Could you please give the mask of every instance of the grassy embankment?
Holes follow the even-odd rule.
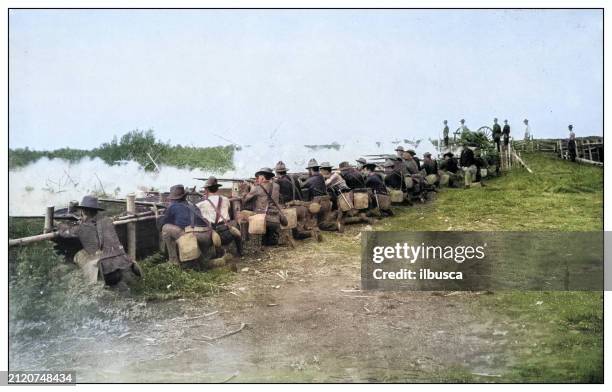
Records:
[[[464,190],[446,189],[440,192],[436,201],[416,208],[398,210],[398,216],[383,223],[381,230],[429,230],[433,231],[456,230],[501,231],[603,231],[603,172],[601,168],[575,164],[539,154],[525,154],[524,159],[535,174],[519,170],[486,182],[487,187]],[[527,382],[603,382],[603,294],[599,292],[501,292],[480,297],[474,304],[474,312],[489,311],[515,323],[524,331],[514,346],[518,356],[510,373],[497,380]],[[487,379],[475,379],[473,375],[466,374],[463,381],[487,381]]]

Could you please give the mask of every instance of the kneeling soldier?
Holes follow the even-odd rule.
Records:
[[[372,163],[367,163],[364,167],[366,174],[366,187],[371,191],[370,204],[370,209],[375,211],[375,215],[384,215],[389,216],[394,215],[390,209],[390,199],[388,195],[387,189],[381,176],[375,172],[376,164]]]
[[[263,168],[255,173],[256,181],[248,193],[243,198],[243,203],[246,204],[253,200],[254,204],[253,212],[257,214],[265,214],[265,223],[266,231],[262,239],[262,244],[268,246],[277,245],[279,241],[282,220],[286,221],[280,210],[279,204],[279,197],[280,189],[279,185],[270,180],[275,176],[271,168]]]
[[[213,232],[209,222],[203,217],[200,211],[197,207],[186,200],[187,194],[183,185],[175,185],[170,188],[170,194],[168,198],[171,202],[169,206],[160,220],[159,224],[161,227],[161,235],[167,249],[170,263],[175,264],[179,264],[179,252],[177,252],[177,240],[187,233],[193,233],[197,240],[197,244],[201,254],[206,254],[213,246],[217,247],[221,245],[217,234]],[[194,259],[186,260],[180,260],[185,268],[197,268],[199,255]],[[213,243],[213,235],[215,239]]]
[[[230,202],[227,197],[216,193],[221,186],[215,177],[209,177],[204,186],[207,192],[207,197],[196,205],[200,210],[203,217],[210,222],[213,229],[220,236],[222,245],[227,245],[234,241],[238,256],[242,256],[242,239],[240,231],[235,220],[231,220],[229,211],[230,209]],[[218,247],[216,256],[221,258],[224,254],[223,248]]]
[[[58,235],[63,238],[78,238],[84,248],[74,256],[74,261],[83,271],[90,282],[96,282],[101,274],[106,285],[113,286],[123,282],[128,283],[136,277],[141,277],[141,272],[138,266],[125,252],[120,242],[111,219],[106,217],[98,218],[98,212],[105,210],[99,206],[97,197],[92,196],[85,196],[80,204],[74,207],[81,210],[81,223],[77,226],[69,226],[63,223],[58,224]]]

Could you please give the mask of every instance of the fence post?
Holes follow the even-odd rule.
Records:
[[[127,239],[128,253],[134,260],[136,257],[136,223],[127,223]],[[135,194],[131,194],[127,195],[126,202],[126,210],[128,214],[136,214]]]
[[[43,233],[48,233],[52,231],[53,231],[54,219],[54,206],[47,206],[46,211],[44,223]]]

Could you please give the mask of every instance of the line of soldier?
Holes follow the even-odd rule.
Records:
[[[274,169],[263,168],[256,172],[254,181],[239,183],[239,197],[231,199],[219,193],[221,186],[214,176],[209,177],[204,184],[204,197],[194,203],[188,199],[190,192],[182,185],[172,186],[168,195],[169,205],[157,223],[170,262],[184,268],[207,269],[226,264],[225,247],[234,243],[237,257],[242,256],[245,237],[249,236],[249,218],[256,215],[265,216],[265,229],[260,240],[263,246],[279,245],[283,232],[289,241],[314,237],[320,241],[319,230],[343,232],[345,224],[362,222],[372,223],[374,219],[392,215],[391,202],[409,204],[418,200],[422,202],[441,185],[457,186],[464,180],[467,186],[472,182],[463,171],[478,180],[477,169],[484,166],[473,148],[465,148],[459,162],[449,151],[439,163],[427,152],[421,161],[413,150],[405,150],[398,145],[395,156],[389,156],[382,165],[359,158],[355,167],[345,160],[335,168],[328,162],[318,163],[314,158],[308,162],[307,173],[291,173],[282,161],[277,163]],[[142,276],[140,268],[124,251],[110,218],[99,218],[97,214],[102,210],[95,196],[85,196],[77,208],[82,211],[81,223],[75,226],[60,224],[58,232],[61,237],[79,239],[84,249],[75,256],[75,262],[84,270],[90,281],[101,279],[110,287]],[[294,213],[293,224],[289,223],[291,209]],[[184,249],[190,246],[198,250],[194,253]]]

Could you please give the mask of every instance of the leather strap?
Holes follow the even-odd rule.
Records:
[[[262,189],[267,196],[270,201],[275,205],[278,211],[281,216],[286,219],[286,218],[281,209],[279,205],[274,200],[271,196],[269,192],[267,191],[263,185],[259,184],[258,184]],[[267,214],[267,210],[266,208],[266,212]]]

